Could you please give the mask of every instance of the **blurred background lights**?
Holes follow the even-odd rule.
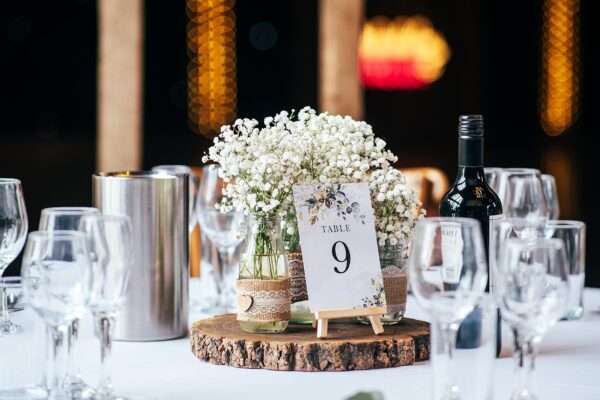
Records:
[[[553,136],[560,135],[572,125],[577,117],[579,105],[579,56],[578,52],[579,38],[579,0],[545,0],[543,6],[542,65],[542,72],[540,98],[540,119],[542,127],[547,134]]]
[[[450,56],[450,49],[442,34],[434,29],[431,22],[425,17],[419,16],[401,17],[390,20],[384,17],[376,17],[365,23],[359,41],[358,53],[360,76],[363,85],[367,88],[390,90],[401,89],[416,89],[425,87],[438,79],[443,73]]]
[[[187,39],[190,61],[188,67],[188,116],[193,129],[202,135],[210,137],[216,135],[219,131],[221,126],[232,121],[236,117],[237,91],[235,29],[236,18],[234,10],[235,0],[186,0],[189,23],[187,29]]]

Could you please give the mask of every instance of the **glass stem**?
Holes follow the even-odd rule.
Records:
[[[527,340],[515,330],[513,330],[515,343],[515,352],[514,356],[515,360],[515,370],[518,377],[517,381],[519,386],[513,396],[514,399],[522,399],[535,398],[534,395],[533,378],[535,370],[535,365],[537,350],[537,342],[535,338]]]
[[[0,288],[0,326],[7,326],[10,324],[10,320],[8,306],[8,298],[6,290],[6,288],[3,284]],[[0,276],[1,278],[1,273]]]
[[[97,392],[100,399],[105,398],[111,398],[113,391],[111,375],[112,359],[112,340],[114,329],[115,318],[111,315],[100,313],[95,316],[97,326],[97,330],[99,337],[101,346],[100,350],[101,364],[100,378]]]
[[[443,364],[440,372],[442,376],[441,378],[445,377],[445,383],[443,386],[443,392],[442,397],[449,400],[460,399],[459,390],[456,377],[456,370],[454,367],[454,358],[458,329],[458,324],[436,321],[434,323],[438,324],[440,334],[441,332],[442,353],[440,357]]]
[[[68,371],[67,373],[71,376],[67,377],[71,379],[76,378],[74,379],[80,378],[79,370],[75,361],[78,352],[77,349],[79,336],[80,324],[80,319],[76,319],[69,325],[68,336]]]
[[[230,298],[234,292],[234,288],[231,286],[233,283],[231,278],[235,271],[232,271],[233,265],[233,256],[235,251],[235,247],[228,247],[222,248],[220,246],[218,250],[220,271],[221,273],[219,277],[219,302],[221,306],[227,308],[231,305]]]
[[[46,383],[48,391],[48,399],[53,400],[63,399],[64,390],[64,383],[66,378],[67,364],[67,340],[68,326],[52,326],[48,327],[49,339],[48,354],[47,361],[48,365],[46,379]]]

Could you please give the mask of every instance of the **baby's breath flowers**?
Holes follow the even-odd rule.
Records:
[[[259,129],[257,120],[250,119],[237,119],[233,125],[222,126],[220,135],[216,137],[207,155],[203,157],[203,162],[212,161],[217,162],[221,167],[221,173],[225,181],[230,183],[224,189],[225,200],[220,205],[222,211],[234,209],[259,217],[264,216],[275,215],[290,207],[292,186],[302,174],[301,166],[302,154],[298,149],[295,134],[288,129],[289,120],[288,115],[286,111],[265,119],[265,127]]]
[[[220,164],[223,178],[230,183],[225,189],[225,200],[220,206],[224,212],[233,208],[259,218],[280,215],[294,222],[292,186],[298,184],[369,182],[376,219],[377,234],[380,245],[403,243],[408,241],[416,220],[422,216],[419,203],[413,190],[408,187],[402,173],[391,166],[398,160],[388,149],[385,141],[375,136],[371,126],[363,121],[356,121],[349,117],[319,113],[309,107],[305,107],[296,114],[283,111],[272,117],[265,118],[263,127],[259,127],[258,121],[251,119],[238,119],[231,125],[223,126],[203,162],[213,161]],[[290,223],[283,234],[297,242],[297,235]]]
[[[380,246],[390,245],[392,246],[403,245],[406,252],[411,235],[417,220],[424,216],[424,212],[421,208],[415,192],[406,183],[406,177],[398,170],[393,168],[374,170],[369,179],[369,184],[374,212],[377,237]]]

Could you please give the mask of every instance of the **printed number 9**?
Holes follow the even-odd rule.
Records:
[[[342,241],[337,241],[333,244],[332,249],[332,255],[334,259],[338,262],[342,263],[346,262],[345,268],[342,270],[338,269],[338,266],[334,267],[334,271],[341,274],[346,272],[349,269],[350,265],[351,257],[348,246]],[[340,259],[337,252],[338,244],[340,244],[344,247],[345,254],[344,258]]]

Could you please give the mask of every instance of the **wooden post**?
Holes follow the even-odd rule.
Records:
[[[336,114],[349,115],[356,119],[363,119],[363,92],[359,80],[357,55],[359,35],[362,28],[364,9],[363,0],[320,0],[320,33],[319,37],[320,67],[320,110]]]
[[[142,82],[143,60],[143,0],[99,0],[98,5],[99,25],[98,72],[97,167],[99,171],[131,170],[140,169],[142,160]]]

